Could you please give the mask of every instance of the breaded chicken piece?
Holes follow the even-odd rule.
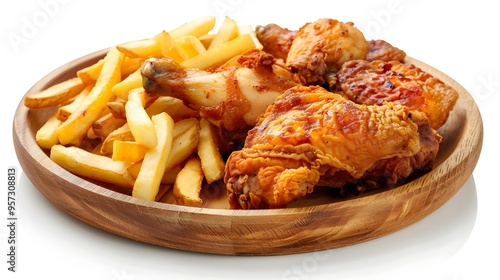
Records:
[[[395,47],[389,43],[383,40],[368,40],[368,52],[365,60],[372,61],[376,60],[389,61],[398,61],[403,62],[406,56],[405,52]]]
[[[268,24],[264,26],[256,26],[256,36],[263,46],[263,51],[264,51],[272,55],[276,58],[286,60],[289,51],[297,31],[281,27],[276,24]]]
[[[335,72],[339,70],[342,64],[349,60],[358,59],[365,59],[368,51],[368,44],[363,34],[356,28],[352,22],[345,23],[332,19],[320,19],[314,22],[305,24],[297,32],[291,46],[286,59],[286,64],[293,72],[298,74],[301,79],[301,83],[305,85],[322,84],[325,82],[325,76],[330,72]]]
[[[353,60],[344,64],[337,74],[338,83],[344,95],[351,100],[359,104],[376,105],[380,105],[387,101],[389,101],[407,106],[411,109],[420,111],[426,114],[433,129],[437,129],[445,123],[458,98],[458,93],[451,87],[417,67],[413,65],[394,61],[389,62],[378,60],[372,62],[364,60]]]
[[[225,181],[229,195],[229,201],[232,208],[276,208],[283,207],[313,192],[315,185],[320,185],[340,188],[350,183],[359,186],[380,187],[391,186],[406,178],[416,170],[428,166],[434,160],[439,146],[440,136],[431,129],[425,116],[418,112],[412,112],[405,106],[387,103],[380,106],[358,105],[336,93],[330,92],[319,86],[298,86],[290,89],[276,99],[275,103],[269,107],[253,129],[249,132],[243,149],[232,153],[226,163]]]

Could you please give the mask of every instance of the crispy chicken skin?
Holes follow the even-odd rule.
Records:
[[[452,88],[436,78],[413,65],[394,61],[387,62],[379,60],[372,61],[360,60],[354,60],[345,63],[337,74],[338,84],[346,97],[357,103],[370,105],[375,104],[380,105],[386,101],[389,101],[407,106],[413,110],[418,110],[426,114],[432,128],[437,129],[445,123],[458,98],[458,93]]]
[[[389,61],[398,61],[403,62],[406,56],[405,52],[395,47],[389,43],[383,40],[369,40],[368,43],[368,52],[365,60],[372,61],[376,60]]]
[[[236,209],[267,208],[279,208],[311,193],[316,185],[339,187],[349,184],[358,184],[365,177],[367,184],[377,187],[393,184],[408,177],[416,168],[429,165],[436,155],[440,137],[429,126],[424,115],[418,112],[411,112],[407,107],[390,103],[385,103],[379,106],[359,105],[346,99],[339,94],[330,92],[319,86],[298,86],[290,89],[276,99],[275,103],[269,107],[253,129],[249,131],[244,148],[231,154],[226,164],[225,179],[231,207]],[[425,137],[420,136],[419,131],[425,131]]]
[[[245,131],[254,126],[257,119],[266,109],[268,105],[273,103],[276,97],[288,88],[297,85],[295,76],[282,65],[276,62],[274,57],[262,51],[251,50],[214,71],[208,71],[197,69],[185,69],[169,58],[155,59],[149,59],[142,65],[141,72],[143,79],[143,85],[147,93],[172,96],[181,99],[192,109],[199,110],[201,115],[227,131]]]
[[[264,51],[274,56],[274,57],[286,60],[289,51],[297,31],[281,27],[276,24],[269,24],[264,26],[260,26],[260,25],[256,27],[256,36],[263,46],[263,51]]]
[[[322,84],[325,82],[325,75],[331,72],[335,72],[347,61],[355,59],[365,59],[368,51],[368,44],[363,34],[356,28],[352,22],[345,23],[332,19],[320,19],[314,22],[305,24],[298,30],[292,43],[286,59],[286,65],[301,78],[301,83],[305,85]]]

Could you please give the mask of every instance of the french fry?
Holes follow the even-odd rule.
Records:
[[[176,41],[176,43],[175,47],[178,53],[182,58],[182,60],[178,62],[189,59],[202,53],[206,51],[206,48],[198,38],[193,36],[184,36]]]
[[[157,44],[159,47],[159,49],[161,56],[165,57],[169,57],[178,63],[184,60],[178,53],[176,47],[175,49],[176,44],[175,40],[171,37],[169,33],[168,33],[164,31],[161,32],[152,38]]]
[[[55,112],[44,124],[36,133],[35,138],[36,141],[39,146],[44,149],[49,149],[53,146],[59,143],[57,132],[58,126],[62,123],[57,117],[57,112]]]
[[[161,180],[161,185],[173,185],[175,181],[175,179],[180,170],[185,166],[181,164],[174,167],[169,170],[165,170]],[[133,178],[137,178],[138,175],[142,165],[142,161],[137,161],[128,168],[129,173]]]
[[[126,120],[125,104],[126,102],[119,100],[121,101],[118,101],[114,100],[116,101],[111,101],[107,103],[108,109],[109,107],[110,112],[114,117],[118,119],[122,119]]]
[[[134,141],[127,141],[115,140],[113,143],[113,148],[112,159],[116,161],[123,161],[127,163],[132,164],[137,162],[143,159],[148,149],[142,145]]]
[[[203,180],[203,172],[201,168],[201,164],[199,158],[195,155],[189,158],[184,167],[180,171],[177,176],[173,188],[173,193],[176,198],[176,203],[182,205],[190,206],[201,207],[203,202],[200,196],[201,189]]]
[[[161,55],[161,51],[159,46],[156,41],[151,38],[133,41],[119,45],[116,48],[128,57],[133,58],[159,57]]]
[[[169,33],[163,31],[154,36],[155,37],[130,42],[122,44],[117,46],[118,50],[123,53],[130,58],[146,58],[167,56],[172,57],[177,59],[178,55],[173,50],[175,46],[175,40],[171,37]]]
[[[173,118],[188,118],[199,115],[198,111],[193,110],[189,108],[184,104],[182,100],[173,97],[167,96],[160,96],[145,109],[149,116],[157,114],[161,112],[165,112],[169,114]]]
[[[135,140],[133,136],[127,123],[121,127],[108,134],[108,135],[103,142],[101,146],[100,153],[104,155],[108,155],[112,154],[113,150],[113,142],[116,140],[129,141],[133,141]]]
[[[199,37],[205,35],[215,27],[216,19],[214,16],[208,16],[204,17],[199,17],[192,21],[185,23],[178,27],[168,32],[173,39],[176,40],[185,36],[191,35],[192,36]]]
[[[104,63],[104,59],[101,59],[95,63],[94,64],[82,69],[77,71],[77,76],[81,79],[83,83],[87,84],[94,83],[96,82],[99,76],[102,69]]]
[[[161,113],[152,117],[152,118],[158,139],[158,144],[146,153],[142,162],[141,168],[135,181],[132,194],[133,197],[141,198],[147,200],[154,200],[158,193],[160,183],[165,171],[166,162],[169,156],[173,138],[172,134],[174,123],[171,117],[165,113]]]
[[[142,76],[139,68],[137,70],[129,75],[124,79],[115,85],[113,86],[112,91],[114,94],[124,100],[127,100],[129,92],[133,89],[140,88],[142,87]]]
[[[133,178],[128,174],[127,169],[128,165],[120,161],[113,161],[111,158],[91,153],[76,147],[66,147],[58,144],[53,146],[50,151],[50,158],[57,164],[69,171],[77,175],[121,186],[130,188],[133,184]]]
[[[29,95],[25,97],[24,101],[24,105],[29,108],[44,108],[59,105],[76,96],[83,90],[85,86],[81,79],[77,77],[75,77],[54,85],[35,94]]]
[[[238,33],[240,36],[245,34],[249,34],[252,38],[254,42],[255,46],[255,48],[261,50],[263,49],[263,45],[261,43],[258,39],[256,35],[255,30],[250,24],[240,24],[242,25],[238,25]]]
[[[209,47],[213,39],[216,35],[217,34],[213,34],[210,33],[203,35],[199,37],[200,42],[202,43],[206,50]]]
[[[173,137],[172,147],[165,168],[167,171],[172,169],[187,159],[191,155],[196,151],[198,145],[199,133],[200,128],[197,119],[186,119],[175,123],[173,130]]]
[[[121,71],[122,77],[125,77],[131,74],[140,68],[145,60],[144,58],[131,58],[126,56],[123,60],[122,65]]]
[[[83,89],[81,93],[77,95],[71,103],[62,106],[58,108],[57,113],[57,119],[61,121],[66,121],[69,116],[83,103],[86,97],[90,92],[92,89],[94,85],[90,84]]]
[[[207,183],[211,183],[220,179],[224,177],[225,164],[219,151],[218,146],[217,135],[212,124],[207,121],[208,120],[202,118],[200,121],[200,138],[198,144],[198,155],[200,159],[203,172],[205,176]]]
[[[111,88],[121,80],[121,65],[123,58],[123,54],[116,49],[112,47],[104,59],[103,67],[96,83],[82,105],[70,115],[68,119],[60,125],[57,131],[60,143],[64,145],[69,143],[85,134],[95,120],[100,116],[102,111],[106,108],[106,103],[110,101],[114,98]]]
[[[214,49],[218,47],[222,44],[232,40],[233,39],[238,36],[238,26],[236,22],[230,18],[229,17],[225,17],[224,21],[218,31],[214,38],[213,38],[209,47],[208,46],[208,50]]]
[[[126,123],[126,120],[124,119],[114,117],[113,113],[108,113],[97,120],[93,123],[91,128],[96,137],[101,139],[102,140],[103,140],[113,131],[122,126]]]
[[[211,49],[192,58],[184,61],[179,64],[185,68],[193,68],[206,69],[215,67],[222,64],[227,61],[234,56],[239,55],[243,53],[248,50],[255,48],[255,45],[252,38],[249,34],[244,34],[218,46],[217,48]]]
[[[129,94],[128,100],[125,105],[125,110],[126,114],[127,122],[134,138],[137,142],[143,145],[148,148],[154,148],[157,144],[157,137],[155,128],[151,119],[145,111],[144,106],[145,101],[143,96],[145,93],[143,88],[132,90]]]

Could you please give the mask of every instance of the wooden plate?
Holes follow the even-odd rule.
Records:
[[[275,255],[308,252],[350,245],[380,237],[401,229],[422,219],[440,207],[457,192],[471,175],[481,151],[483,132],[481,116],[475,102],[465,89],[445,74],[415,59],[408,57],[408,61],[439,78],[456,89],[461,96],[447,123],[439,131],[444,137],[434,169],[425,175],[397,188],[367,194],[346,200],[340,200],[324,195],[311,196],[285,209],[267,210],[224,210],[224,189],[215,189],[204,208],[187,207],[163,202],[150,202],[134,198],[117,189],[73,175],[52,162],[45,151],[38,147],[34,139],[35,133],[54,109],[27,109],[21,101],[17,109],[13,125],[14,144],[19,161],[25,173],[38,190],[53,204],[67,213],[93,226],[120,236],[143,242],[171,248],[199,252],[230,255]],[[75,75],[76,71],[95,62],[104,56],[106,49],[75,60],[53,71],[34,85],[26,94],[32,94]]]

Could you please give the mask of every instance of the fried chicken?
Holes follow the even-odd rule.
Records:
[[[297,86],[286,91],[269,107],[253,129],[249,131],[243,150],[233,152],[227,161],[224,179],[227,187],[231,207],[236,209],[267,208],[276,208],[283,207],[313,192],[315,186],[320,185],[340,188],[349,185],[379,187],[393,185],[409,176],[416,170],[430,165],[434,159],[439,145],[440,136],[429,127],[426,117],[418,112],[411,112],[407,107],[388,102],[381,105],[359,105],[346,99],[339,94],[330,92],[319,86]]]
[[[263,51],[267,52],[277,58],[281,59],[286,60],[289,51],[297,31],[281,27],[276,24],[269,24],[264,26],[257,26],[255,31],[257,37],[259,41],[263,46]]]
[[[314,22],[306,24],[299,29],[296,34],[286,58],[286,65],[290,68],[292,72],[297,73],[303,85],[323,84],[328,73],[338,71],[343,63],[350,60],[357,59],[365,59],[368,51],[368,44],[363,34],[356,28],[352,22],[345,23],[332,19],[321,19]]]
[[[208,71],[197,69],[185,69],[169,58],[155,59],[149,59],[143,64],[141,71],[143,78],[143,85],[147,93],[172,96],[181,99],[192,109],[199,110],[201,115],[226,131],[246,131],[255,125],[257,119],[266,109],[268,105],[272,104],[277,96],[287,89],[297,85],[295,76],[283,66],[279,64],[273,56],[262,51],[252,50],[242,55],[221,68],[214,71]]]
[[[370,105],[374,104],[379,105],[383,104],[386,100],[407,106],[413,110],[418,110],[426,114],[432,128],[437,129],[445,123],[458,98],[458,93],[452,88],[436,78],[413,65],[394,61],[387,62],[379,60],[372,61],[360,60],[354,60],[345,63],[337,73],[338,83],[344,95],[351,100],[357,103]]]
[[[403,62],[406,56],[405,52],[395,47],[389,43],[383,40],[369,40],[368,43],[368,52],[366,56],[366,60],[371,61],[377,60],[388,61],[398,61]]]

